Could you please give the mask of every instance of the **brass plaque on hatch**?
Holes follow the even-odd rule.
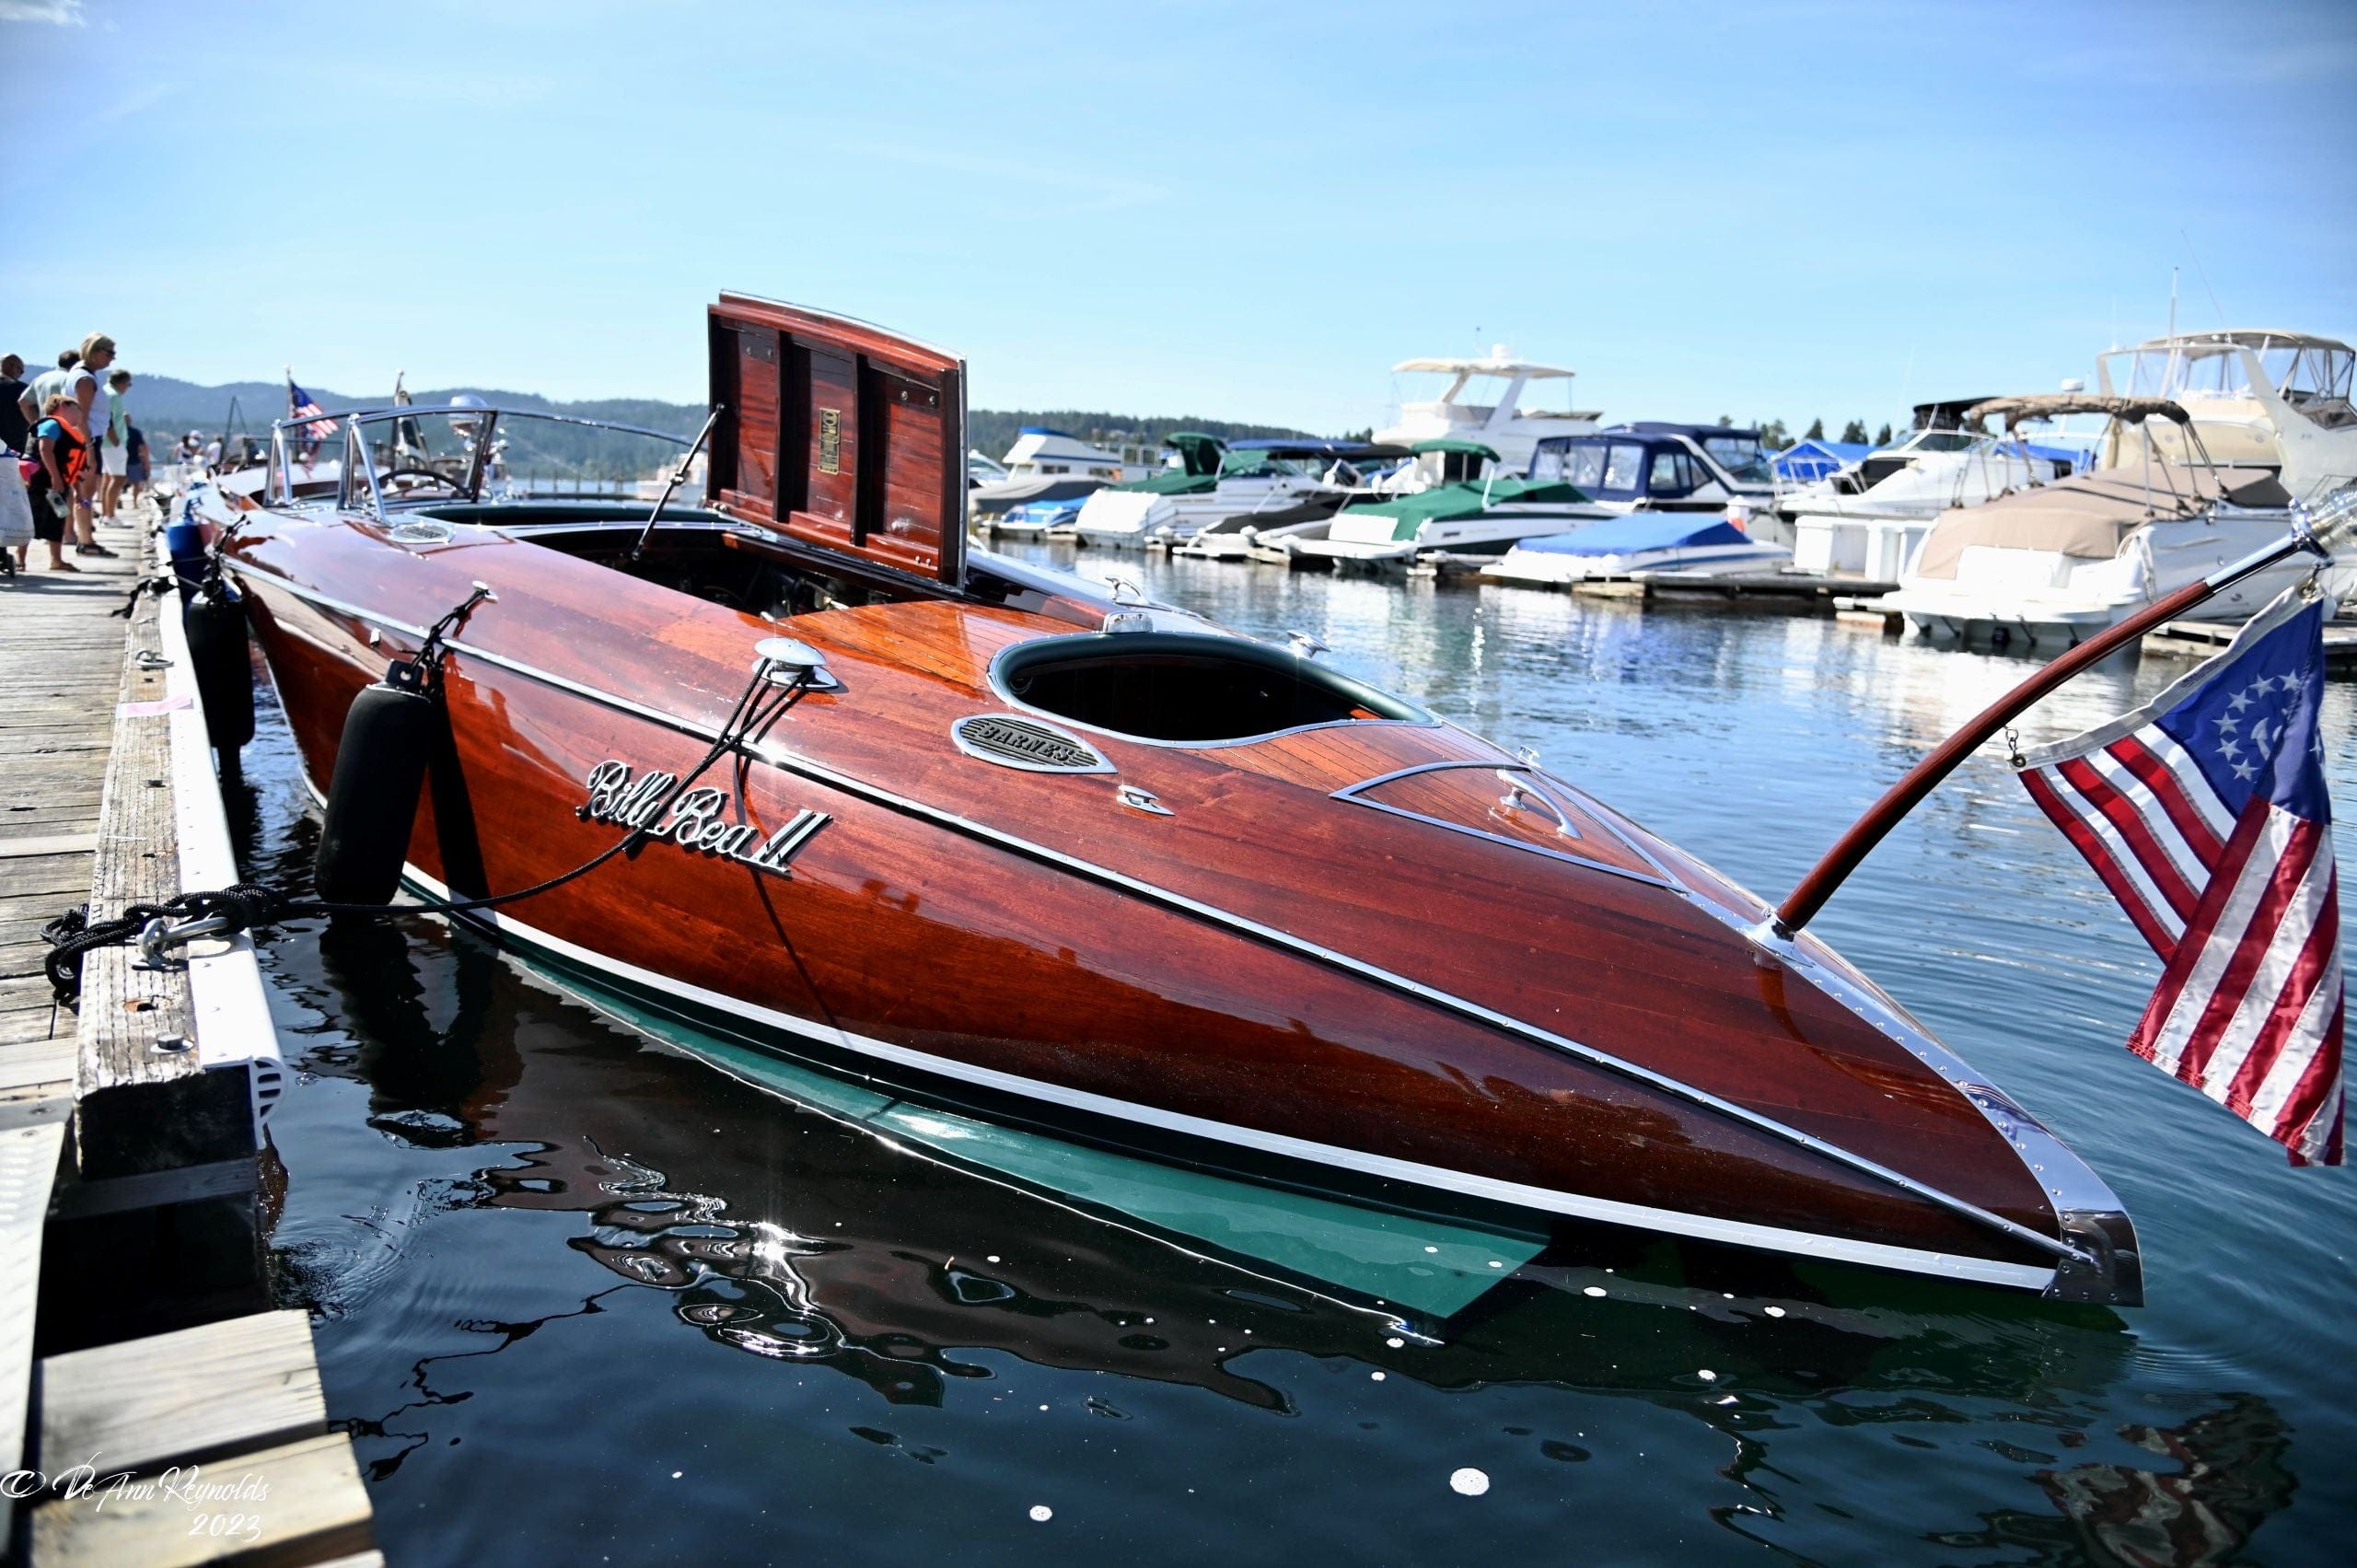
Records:
[[[839,474],[842,435],[840,409],[821,408],[819,412],[819,472],[830,475]]]

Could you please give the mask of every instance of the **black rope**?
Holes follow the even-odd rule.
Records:
[[[130,591],[123,604],[115,610],[109,612],[110,618],[130,619],[143,596],[160,596],[170,590],[171,579],[161,576],[145,576],[139,579]]]
[[[42,936],[52,945],[43,965],[58,1003],[71,1007],[79,1000],[83,956],[94,949],[135,942],[152,921],[220,921],[215,935],[229,935],[302,919],[337,917],[389,919],[419,914],[459,914],[486,910],[542,895],[585,876],[617,856],[638,849],[656,831],[677,800],[726,753],[772,723],[808,688],[797,681],[768,701],[769,665],[761,664],[702,759],[672,784],[629,833],[583,864],[525,889],[456,901],[416,894],[414,903],[374,904],[301,900],[265,885],[241,882],[221,889],[185,892],[160,902],[130,904],[114,919],[90,923],[87,904],[75,907],[43,926]]]

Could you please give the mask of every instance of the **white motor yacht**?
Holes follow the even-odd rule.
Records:
[[[1233,443],[1216,486],[1208,495],[1182,497],[1170,520],[1151,532],[1147,547],[1167,546],[1175,557],[1245,560],[1253,543],[1323,533],[1325,525],[1343,507],[1423,487],[1408,448],[1342,440],[1259,438]]]
[[[2074,469],[2068,455],[2042,450],[2021,439],[2001,440],[1975,429],[1918,428],[1897,445],[1871,452],[1857,463],[1778,498],[1775,508],[1789,522],[1796,568],[1812,572],[1853,574],[1886,583],[1898,577],[1937,517],[1952,508],[1975,506],[1994,498],[2067,477]]]
[[[1781,543],[1771,506],[1777,486],[1774,472],[1756,430],[1662,422],[1639,422],[1611,426],[1590,435],[1549,436],[1538,441],[1526,472],[1530,479],[1567,481],[1608,511],[1702,513],[1730,518],[1765,542]]]
[[[972,510],[987,517],[1026,502],[1075,498],[1130,477],[1128,467],[1120,454],[1094,446],[1072,434],[1043,426],[1024,426],[1003,460],[1005,478],[971,487],[969,497]]]
[[[1324,537],[1287,540],[1295,565],[1378,571],[1402,570],[1425,552],[1501,556],[1520,539],[1563,533],[1616,514],[1596,503],[1572,482],[1507,473],[1494,450],[1459,437],[1418,443],[1411,449],[1421,459],[1456,465],[1477,460],[1484,465],[1480,478],[1453,479],[1416,493],[1350,506],[1333,516]]]
[[[1172,504],[1207,495],[1218,482],[1227,446],[1221,438],[1199,432],[1176,432],[1166,437],[1163,465],[1158,470],[1098,489],[1086,497],[1068,525],[1054,530],[1056,538],[1072,538],[1098,548],[1144,548],[1147,528],[1173,517]]]
[[[2099,467],[2061,480],[1942,513],[1929,528],[1895,591],[1871,602],[1875,608],[1900,612],[1915,633],[1971,643],[2073,644],[2285,534],[2293,496],[2271,468],[2213,463],[2188,409],[2171,400],[2056,394],[1992,401],[1975,411],[1981,418],[2003,416],[2011,427],[2026,419],[2093,412],[2111,416]],[[2244,580],[2189,613],[2189,620],[2239,620],[2254,612],[2315,563],[2297,560]]]
[[[1507,470],[1525,470],[1538,441],[1549,436],[1586,433],[1596,428],[1600,414],[1567,407],[1573,370],[1517,359],[1501,343],[1485,358],[1438,357],[1409,359],[1393,366],[1394,374],[1447,377],[1436,396],[1420,401],[1402,401],[1395,424],[1374,434],[1376,443],[1406,447],[1449,438],[1475,441],[1497,453]],[[1525,405],[1524,399],[1541,384],[1560,384],[1567,405],[1558,411]]]
[[[2165,424],[2150,433],[2162,454],[2176,462],[2188,462],[2195,446],[2218,466],[2273,470],[2293,500],[2307,503],[2357,479],[2357,410],[2351,404],[2352,349],[2336,339],[2279,331],[2230,330],[2174,335],[2098,356],[2098,389],[2108,396],[2172,400],[2190,416],[2183,432]]]

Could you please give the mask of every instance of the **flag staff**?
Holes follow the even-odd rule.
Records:
[[[1769,924],[1775,935],[1788,938],[1803,928],[1887,833],[1980,744],[2061,683],[2157,625],[2176,618],[2236,583],[2304,552],[2328,563],[2337,546],[2357,531],[2357,486],[2342,486],[2312,513],[2295,506],[2293,526],[2284,537],[2169,595],[2048,663],[1950,736],[1899,779],[1837,841],[1775,911]]]

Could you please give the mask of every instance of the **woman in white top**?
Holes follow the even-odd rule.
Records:
[[[109,419],[109,399],[99,377],[112,364],[116,354],[115,341],[104,333],[92,333],[82,342],[80,365],[70,375],[65,392],[78,403],[84,416],[84,427],[103,450],[102,434]],[[110,557],[116,553],[96,540],[90,504],[98,490],[101,464],[93,462],[87,466],[73,500],[73,524],[79,555]]]

